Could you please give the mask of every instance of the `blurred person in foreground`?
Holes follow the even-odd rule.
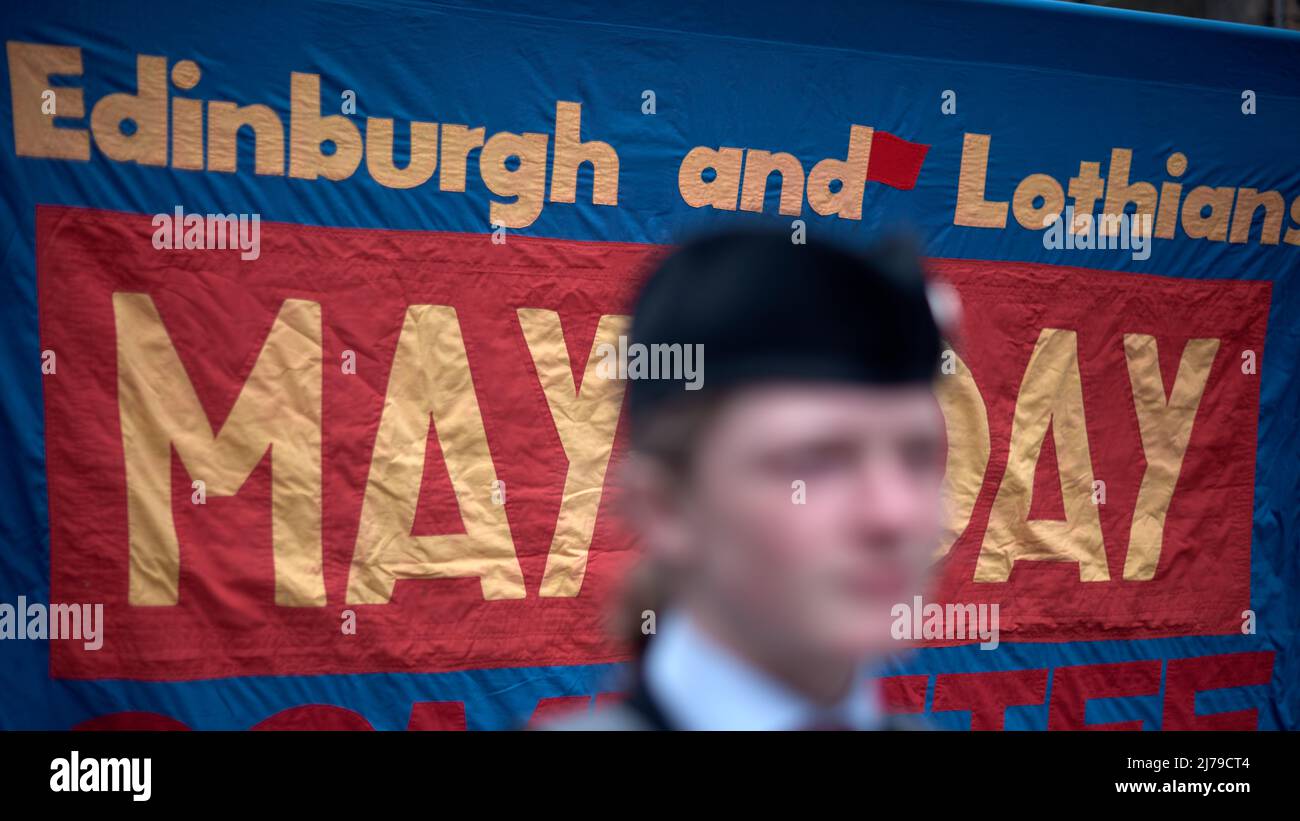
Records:
[[[943,419],[932,390],[941,352],[940,332],[930,306],[919,256],[908,242],[886,242],[867,255],[817,243],[793,244],[787,234],[742,231],[697,238],[672,252],[649,277],[634,307],[630,343],[703,345],[703,384],[688,391],[684,380],[628,380],[631,450],[621,472],[626,516],[644,551],[641,563],[629,575],[617,615],[640,655],[626,670],[625,698],[587,713],[542,722],[539,729],[618,730],[928,729],[922,719],[885,714],[875,675],[886,656],[902,648],[891,636],[891,607],[923,592],[943,522],[941,489],[946,457]]]

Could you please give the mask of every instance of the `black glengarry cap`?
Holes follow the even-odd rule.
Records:
[[[688,390],[685,378],[630,379],[627,388],[633,432],[663,403],[755,382],[797,380],[845,382],[881,386],[928,383],[936,376],[941,350],[940,333],[930,307],[920,254],[910,240],[891,237],[864,253],[816,241],[795,245],[788,233],[746,229],[708,235],[686,242],[663,259],[647,280],[634,306],[629,345],[701,345],[704,368],[697,390]]]

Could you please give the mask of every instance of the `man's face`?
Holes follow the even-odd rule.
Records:
[[[943,419],[932,392],[926,387],[882,388],[836,385],[779,384],[746,389],[724,404],[699,441],[692,480],[683,495],[682,526],[694,592],[777,653],[792,647],[836,657],[855,658],[898,650],[890,635],[891,607],[922,592],[944,517],[941,490],[945,463]]]

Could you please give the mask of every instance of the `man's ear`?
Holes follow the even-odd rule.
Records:
[[[671,470],[658,459],[633,452],[621,464],[619,470],[621,490],[619,497],[623,516],[640,540],[647,557],[670,566],[681,567],[690,563],[691,544],[686,510],[687,478]]]

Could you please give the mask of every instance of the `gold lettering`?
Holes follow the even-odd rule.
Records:
[[[691,150],[680,164],[678,178],[679,192],[685,202],[692,207],[710,206],[716,209],[735,211],[740,185],[740,173],[744,152],[739,148],[724,148],[716,149],[700,146]],[[710,168],[715,171],[715,178],[706,182],[702,177],[703,171]]]
[[[519,309],[518,317],[568,463],[561,505],[541,587],[540,596],[576,597],[582,584],[623,399],[624,381],[604,378],[597,372],[601,361],[597,352],[601,345],[617,346],[619,333],[625,333],[628,317],[611,315],[601,316],[579,390],[575,383],[558,313],[549,310]]]
[[[480,156],[480,174],[486,186],[491,192],[500,196],[516,196],[516,201],[511,203],[491,202],[489,212],[491,225],[512,228],[526,227],[534,222],[542,209],[545,197],[546,167],[548,136],[540,133],[527,133],[523,135],[501,132],[492,136],[484,146]],[[510,156],[518,156],[518,167],[512,171],[506,168],[505,161]]]
[[[1041,331],[1023,378],[1015,408],[1008,463],[994,502],[976,568],[975,582],[1006,582],[1017,560],[1077,561],[1081,581],[1106,581],[1109,575],[1097,506],[1092,503],[1093,475],[1086,428],[1075,332],[1048,328]],[[1035,468],[1050,424],[1058,460],[1066,521],[1028,520]]]
[[[779,214],[797,216],[802,210],[805,175],[800,160],[788,153],[772,153],[767,151],[750,149],[745,154],[743,190],[740,207],[743,211],[762,212],[769,177],[774,172],[779,173],[780,206]]]
[[[166,166],[168,161],[167,131],[168,127],[168,102],[166,57],[139,55],[137,59],[137,94],[117,93],[106,95],[95,104],[91,114],[91,129],[97,146],[108,158],[121,162],[135,162],[143,165]],[[122,132],[120,125],[125,119],[134,122],[135,130],[129,135]]]
[[[935,560],[945,556],[968,526],[976,500],[982,487],[990,455],[991,445],[986,406],[971,372],[963,360],[952,351],[955,361],[955,371],[938,377],[935,393],[944,417],[948,443],[948,456],[944,484],[944,497],[948,507],[947,524]]]
[[[861,219],[862,207],[874,130],[869,127],[852,125],[847,160],[828,158],[817,163],[810,171],[807,180],[807,197],[813,210],[822,215],[836,215],[848,219]],[[836,178],[841,182],[839,190],[832,193],[829,183]]]
[[[389,602],[397,579],[478,577],[485,600],[524,598],[524,583],[503,504],[492,501],[493,483],[497,480],[455,310],[448,306],[415,305],[408,308],[395,353],[363,501],[360,523],[348,583],[348,604],[380,604]],[[465,528],[465,534],[412,536],[413,529],[432,418]]]
[[[409,161],[404,169],[396,168],[393,158],[394,124],[393,119],[377,118],[368,118],[366,130],[366,145],[365,152],[368,172],[375,180],[385,187],[397,189],[409,189],[422,184],[431,178],[438,164],[438,124],[415,121],[410,122],[410,140]]]
[[[964,135],[962,158],[959,175],[958,193],[954,224],[970,227],[1005,228],[1008,203],[985,200],[990,135],[968,133]]]
[[[205,482],[207,495],[234,496],[270,448],[272,479],[272,534],[276,604],[284,606],[323,606],[325,602],[321,539],[321,325],[319,304],[303,300],[285,300],[248,377],[219,433],[215,434],[150,296],[139,293],[113,294],[117,342],[118,390],[127,482],[129,542],[129,602],[138,606],[174,605],[178,602],[179,546],[172,513],[171,452],[173,446],[191,476]]]
[[[6,44],[9,67],[15,148],[17,156],[36,157],[88,161],[90,154],[88,130],[55,127],[54,118],[42,111],[44,91],[53,90],[48,78],[52,75],[79,76],[83,73],[80,48],[12,42]],[[83,92],[81,88],[59,86],[55,93],[55,117],[80,119],[85,116]]]
[[[440,190],[445,191],[464,192],[466,188],[466,172],[468,155],[473,149],[483,147],[485,131],[483,127],[470,129],[463,125],[449,124],[442,127],[442,166],[440,174]]]
[[[255,137],[254,160],[255,173],[265,175],[284,175],[284,144],[283,125],[278,115],[268,106],[258,104],[239,107],[232,102],[213,101],[208,104],[208,170],[231,173],[237,171],[237,134],[244,125],[252,128]]]
[[[359,165],[363,154],[361,137],[357,127],[343,115],[320,115],[320,77],[316,74],[291,72],[290,153],[290,177],[313,180],[321,176],[333,180],[342,180],[351,176]],[[332,154],[326,155],[321,152],[321,146],[327,140],[335,146]]]
[[[1181,469],[1195,417],[1219,344],[1218,339],[1191,339],[1184,348],[1171,395],[1167,402],[1157,354],[1157,343],[1153,336],[1141,334],[1124,334],[1124,348],[1146,463],[1133,517],[1123,577],[1129,580],[1149,580],[1153,578],[1159,561],[1166,516]]]
[[[619,179],[619,158],[616,151],[607,143],[595,140],[583,142],[580,137],[581,103],[558,101],[556,107],[556,123],[554,161],[552,172],[550,201],[554,202],[575,203],[578,169],[583,162],[590,162],[593,168],[593,204],[617,206]]]

